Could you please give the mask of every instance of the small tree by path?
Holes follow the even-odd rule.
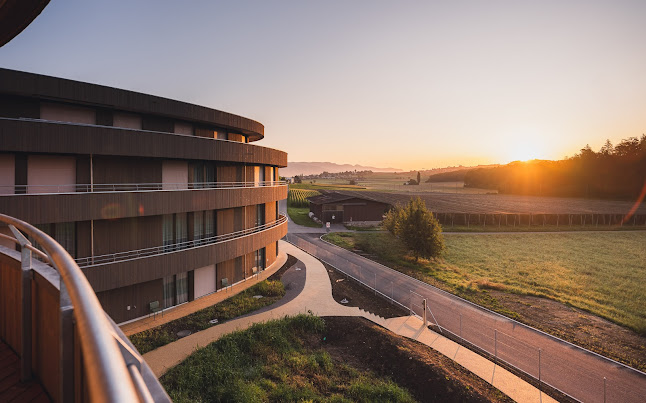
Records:
[[[395,236],[401,239],[404,244],[411,250],[417,261],[420,257],[425,258],[435,258],[440,256],[445,248],[441,227],[439,223],[433,215],[427,208],[424,201],[418,197],[411,200],[405,207],[397,206],[388,212],[384,220],[384,227]]]

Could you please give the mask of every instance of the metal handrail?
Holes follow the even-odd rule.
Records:
[[[145,191],[174,191],[181,190],[214,189],[249,188],[260,187],[286,186],[288,182],[282,181],[260,181],[256,182],[196,182],[174,183],[123,183],[101,184],[88,184],[28,185],[0,185],[0,196],[6,196],[30,194],[52,194],[75,193],[103,193],[122,192]]]
[[[86,371],[90,400],[100,402],[131,402],[140,400],[137,390],[115,339],[112,334],[112,329],[99,302],[97,297],[88,281],[76,263],[65,249],[48,235],[28,223],[0,213],[0,222],[13,226],[34,239],[46,253],[54,267],[58,272],[74,307],[74,315],[84,359],[84,367]]]
[[[170,253],[182,250],[215,244],[266,230],[277,226],[287,221],[286,215],[280,215],[280,218],[274,221],[254,227],[229,233],[196,240],[186,241],[170,244],[128,251],[102,255],[91,257],[78,258],[75,260],[79,267],[86,268],[116,262]]]

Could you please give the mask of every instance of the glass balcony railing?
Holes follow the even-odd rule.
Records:
[[[259,226],[230,233],[208,237],[197,240],[193,240],[134,250],[90,257],[79,258],[75,260],[79,267],[85,268],[122,261],[148,257],[211,245],[246,236],[268,230],[287,222],[286,216],[281,215],[279,219]]]

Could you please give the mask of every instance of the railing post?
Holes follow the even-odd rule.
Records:
[[[21,373],[20,378],[23,382],[31,380],[32,374],[32,303],[31,287],[32,275],[31,267],[32,259],[32,252],[26,247],[31,245],[27,238],[18,230],[13,225],[9,225],[11,230],[21,246],[21,342],[20,361]]]
[[[497,329],[494,329],[494,343],[495,347],[494,354],[495,362],[497,365]]]
[[[65,402],[69,402],[74,401],[75,392],[74,387],[74,321],[73,314],[74,310],[69,295],[61,277],[60,284],[60,296],[59,300],[60,304],[60,339],[59,343],[60,349],[59,372],[60,376],[60,401]]]
[[[427,325],[427,300],[425,299],[423,299],[423,322],[425,328]]]

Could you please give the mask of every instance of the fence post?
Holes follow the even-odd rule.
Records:
[[[542,401],[542,390],[541,371],[541,348],[539,348],[538,351],[538,366],[539,366],[538,370],[539,392],[539,396]]]
[[[495,348],[494,353],[495,362],[497,365],[497,329],[494,329],[494,344]]]
[[[425,328],[427,325],[427,300],[425,299],[423,299],[423,322]]]
[[[606,381],[607,381],[606,377],[603,378],[604,382],[604,387],[603,391],[604,403],[606,403]]]
[[[460,321],[460,337],[463,344],[464,342],[464,340],[462,336],[462,314],[459,315]]]

